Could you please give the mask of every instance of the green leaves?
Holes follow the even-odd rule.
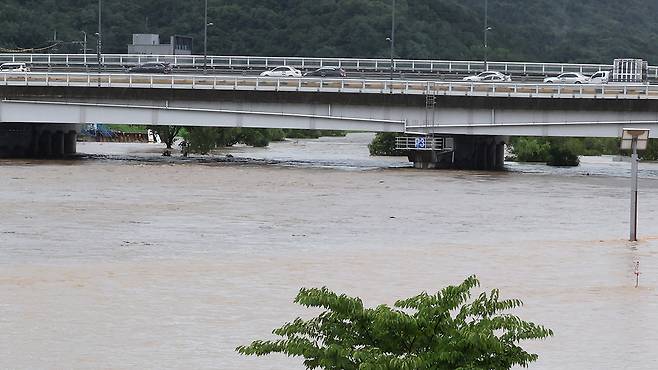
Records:
[[[302,288],[294,301],[306,307],[323,308],[324,312],[309,320],[298,318],[274,330],[274,334],[282,338],[274,341],[255,341],[247,346],[241,346],[236,349],[240,354],[260,356],[275,353],[304,357],[304,365],[309,369],[411,370],[422,369],[508,369],[515,365],[526,366],[537,359],[537,355],[526,352],[519,345],[520,340],[541,339],[554,335],[551,330],[503,312],[521,306],[522,302],[517,299],[501,299],[497,289],[479,295],[471,301],[471,290],[480,285],[476,276],[470,276],[459,285],[446,287],[435,294],[422,293],[416,296],[395,302],[394,306],[380,305],[374,308],[365,308],[361,299],[333,292],[326,288]]]

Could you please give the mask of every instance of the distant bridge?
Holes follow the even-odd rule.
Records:
[[[203,68],[205,63],[210,70],[260,71],[287,64],[305,71],[328,66],[340,67],[353,72],[388,73],[391,68],[391,60],[383,58],[337,58],[291,57],[243,56],[162,55],[102,54],[100,63],[106,68],[123,68],[148,62],[166,62],[181,70],[198,70]],[[612,70],[612,64],[545,63],[541,62],[506,62],[488,61],[488,69],[519,76],[551,76],[566,72],[577,72],[585,74],[592,74],[601,70]],[[393,59],[393,68],[396,73],[408,73],[424,75],[439,74],[471,74],[485,70],[484,61],[433,60]],[[80,68],[93,69],[99,64],[96,54],[0,54],[0,64],[6,62],[24,62],[39,68]],[[650,66],[648,72],[649,78],[658,79],[658,67]]]
[[[285,128],[385,132],[404,132],[410,135],[436,137],[437,147],[453,150],[450,163],[461,163],[458,167],[495,168],[502,166],[502,143],[509,135],[549,136],[619,137],[624,126],[651,128],[651,137],[658,137],[658,86],[647,84],[570,85],[526,83],[483,83],[407,80],[313,78],[279,78],[230,75],[147,75],[116,73],[33,73],[0,73],[0,123],[13,125],[26,123],[49,126],[48,132],[59,123],[69,125],[64,134],[71,133],[70,125],[89,123],[127,123],[149,125]],[[440,161],[436,153],[409,154],[413,162],[432,163]],[[30,140],[24,132],[25,142],[37,140],[34,131]],[[448,149],[443,138],[450,140],[455,146]],[[57,134],[57,148],[62,148],[61,135]]]

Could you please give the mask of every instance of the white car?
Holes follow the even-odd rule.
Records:
[[[1,65],[0,66],[0,72],[30,72],[30,68],[25,65],[27,64],[23,63],[9,62],[10,63],[5,63]]]
[[[485,77],[479,82],[481,82],[485,83],[490,82],[508,82],[510,81],[509,76],[494,75],[490,75]]]
[[[493,76],[498,76],[494,78],[498,78],[500,82],[507,82],[511,81],[511,77],[500,72],[494,71],[486,71],[482,72],[477,75],[464,77],[462,81],[476,82],[485,81],[488,77]],[[491,79],[490,79],[486,81],[491,81]]]
[[[598,72],[597,72],[591,76],[590,77],[588,81],[589,84],[608,84],[611,72],[612,71],[600,71]]]
[[[549,77],[544,79],[543,83],[551,83],[572,84],[581,84],[589,82],[589,78],[581,73],[571,72],[561,74],[556,77]]]
[[[274,77],[302,77],[302,72],[295,68],[288,66],[280,66],[271,70],[262,72],[259,76]]]

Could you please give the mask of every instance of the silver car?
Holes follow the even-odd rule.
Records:
[[[259,76],[272,77],[302,77],[302,72],[294,67],[286,66],[280,66],[271,70],[262,72]]]
[[[493,80],[503,82],[507,82],[511,81],[511,77],[500,72],[496,71],[484,71],[477,75],[465,77],[461,80],[471,82],[491,81]],[[497,76],[495,77],[489,77],[491,76]]]
[[[544,79],[543,83],[551,83],[572,84],[583,84],[588,82],[589,79],[590,78],[580,73],[574,72],[569,72],[560,74],[556,77],[549,77]]]

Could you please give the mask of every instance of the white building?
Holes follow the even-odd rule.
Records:
[[[161,44],[160,39],[158,34],[133,34],[133,43],[128,46],[128,54],[141,54],[164,55],[192,55],[192,49],[193,41],[192,37],[176,35],[170,37],[170,43],[166,44]]]

